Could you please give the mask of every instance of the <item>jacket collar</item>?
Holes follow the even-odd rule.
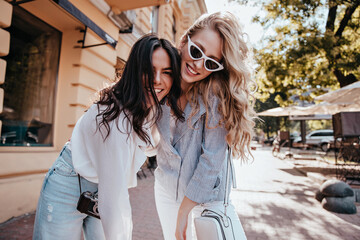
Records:
[[[185,119],[186,120],[182,122],[180,121],[177,122],[177,126],[175,132],[173,141],[173,145],[174,145],[185,135],[187,131],[194,129],[195,124],[201,117],[203,115],[206,113],[205,105],[200,95],[199,95],[198,99],[199,103],[199,111],[194,115],[190,118],[192,110],[190,103],[187,103],[187,104],[184,111]]]
[[[170,107],[164,104],[162,108],[163,112],[163,115],[157,124],[159,132],[163,137],[166,143],[174,150],[173,146],[184,136],[186,132],[194,128],[195,123],[206,113],[206,108],[201,96],[198,97],[199,105],[199,111],[195,115],[190,118],[191,113],[192,109],[189,102],[186,106],[184,110],[184,114],[185,121],[176,120],[176,129],[173,137],[173,141],[174,142],[170,143],[170,111],[171,111]]]

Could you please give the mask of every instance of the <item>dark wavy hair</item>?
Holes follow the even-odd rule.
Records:
[[[178,106],[177,101],[181,94],[180,79],[180,57],[178,51],[168,40],[160,39],[155,34],[147,34],[139,39],[133,46],[121,77],[115,84],[107,88],[102,89],[99,93],[100,98],[96,103],[98,107],[99,113],[96,118],[98,127],[105,140],[109,135],[110,129],[109,122],[116,120],[123,111],[125,117],[129,122],[136,133],[143,141],[150,143],[150,138],[143,129],[143,125],[151,109],[146,106],[149,100],[145,95],[149,88],[155,103],[153,107],[154,114],[152,115],[152,119],[147,119],[154,123],[161,117],[162,111],[160,104],[164,104],[167,101],[177,118],[183,119],[182,112]],[[153,52],[159,48],[164,49],[170,58],[171,64],[173,84],[167,97],[163,99],[161,103],[157,99],[153,84],[154,78],[152,59]],[[103,125],[106,129],[106,135],[100,130]],[[100,113],[100,105],[107,107]],[[117,121],[117,128],[119,129]]]

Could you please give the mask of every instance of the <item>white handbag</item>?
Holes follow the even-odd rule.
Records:
[[[246,239],[243,231],[241,223],[237,220],[232,220],[227,214],[228,200],[228,190],[230,177],[230,173],[232,175],[233,187],[236,188],[236,184],[234,170],[232,162],[231,152],[231,148],[228,146],[227,165],[226,182],[225,187],[224,208],[223,212],[218,209],[206,209],[202,212],[200,217],[195,218],[194,221],[197,238],[199,240],[242,240]]]

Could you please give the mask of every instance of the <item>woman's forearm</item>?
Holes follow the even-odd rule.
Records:
[[[178,212],[177,221],[176,231],[175,235],[177,240],[181,240],[186,239],[186,232],[187,226],[188,216],[191,211],[198,203],[195,202],[191,200],[185,196],[181,204]]]
[[[198,205],[198,203],[191,200],[185,196],[180,206],[178,215],[184,215],[188,216],[188,215],[193,208],[197,205]]]

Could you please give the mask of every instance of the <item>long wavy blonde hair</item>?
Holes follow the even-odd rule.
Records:
[[[208,101],[211,92],[219,98],[221,103],[218,110],[222,114],[223,120],[218,124],[224,124],[227,133],[226,140],[233,151],[233,155],[247,161],[250,153],[250,143],[253,135],[254,119],[256,115],[253,109],[253,98],[251,90],[251,86],[256,86],[256,84],[252,79],[252,68],[249,64],[252,58],[252,53],[248,45],[244,39],[245,35],[242,31],[242,28],[237,19],[232,13],[225,11],[202,15],[185,33],[182,38],[183,47],[187,41],[187,35],[192,36],[204,29],[210,29],[219,33],[223,43],[222,50],[224,70],[218,72],[214,72],[206,78],[191,85],[187,92],[187,98],[192,107],[192,112],[190,118],[196,114],[199,110],[198,94],[200,94],[206,106],[206,111],[209,112]],[[209,128],[208,123],[208,118],[205,126]]]

